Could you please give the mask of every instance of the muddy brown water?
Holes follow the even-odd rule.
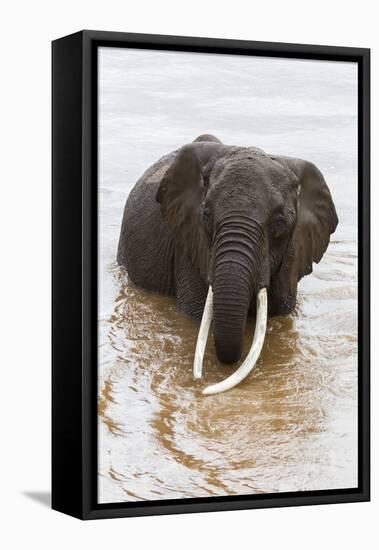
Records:
[[[204,55],[192,70],[197,78],[205,80],[210,63],[221,84],[213,90],[219,94],[215,109],[204,110],[201,126],[188,112],[194,98],[206,102],[205,89],[191,88],[191,103],[186,104],[188,55],[152,51],[152,58],[137,50],[132,52],[104,49],[100,57],[100,174],[99,207],[99,362],[98,366],[99,502],[134,501],[352,487],[357,485],[357,288],[355,110],[355,66],[339,64],[276,60],[274,72],[265,59],[244,60],[236,67],[228,56],[219,56],[218,63]],[[341,222],[321,263],[300,283],[297,310],[292,316],[269,318],[265,346],[254,370],[242,384],[227,393],[205,397],[200,392],[205,386],[220,381],[238,367],[221,365],[215,356],[212,333],[208,339],[201,382],[193,381],[192,368],[198,324],[175,310],[175,299],[150,293],[134,286],[115,260],[122,211],[127,194],[143,171],[157,158],[205,131],[211,131],[229,143],[256,145],[271,152],[292,154],[313,160],[322,169],[331,188]],[[255,128],[247,143],[242,126],[216,116],[228,101],[229,88],[221,88],[226,74],[239,69],[238,91],[255,89],[256,112],[266,121],[264,133]],[[293,108],[278,83],[291,75],[294,89],[304,100],[301,125],[298,120],[299,102]],[[278,113],[259,92],[262,87],[278,97]],[[249,319],[245,337],[244,356],[251,345],[255,321]],[[338,75],[340,84],[326,94],[325,88]],[[180,76],[173,95],[171,83]],[[284,109],[287,119],[276,121]],[[154,80],[154,91],[145,83]],[[310,79],[304,83],[304,70]],[[165,108],[165,97],[172,98]],[[258,76],[251,82],[250,73]]]

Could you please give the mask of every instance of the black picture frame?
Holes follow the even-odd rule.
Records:
[[[366,501],[370,499],[370,113],[370,50],[361,48],[275,43],[234,40],[137,34],[85,30],[56,40],[52,44],[52,172],[53,194],[52,199],[53,223],[52,358],[52,508],[81,519],[88,519],[260,508]],[[358,62],[358,182],[359,186],[358,215],[359,288],[358,417],[358,469],[359,481],[358,488],[284,493],[104,504],[97,504],[97,227],[97,51],[100,46],[152,49],[340,61]]]

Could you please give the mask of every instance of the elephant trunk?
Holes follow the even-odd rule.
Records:
[[[258,291],[259,274],[262,266],[262,250],[263,234],[260,227],[249,218],[241,219],[240,215],[238,220],[229,219],[219,231],[215,240],[215,255],[213,277],[213,326],[215,346],[218,359],[224,363],[232,363],[237,361],[241,358],[246,321],[251,301]]]
[[[245,285],[241,284],[237,276],[231,277],[225,276],[215,284],[214,292],[213,321],[214,339],[217,357],[223,363],[232,363],[238,361],[241,357],[246,321],[250,300],[250,294]]]

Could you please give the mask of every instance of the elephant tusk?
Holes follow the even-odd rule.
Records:
[[[207,387],[201,392],[205,395],[209,395],[223,392],[234,387],[247,377],[254,367],[258,359],[261,352],[265,337],[267,321],[267,292],[265,287],[258,292],[257,299],[257,310],[256,323],[253,341],[249,352],[243,364],[230,376],[221,382]]]
[[[202,367],[204,354],[208,336],[209,331],[212,319],[213,305],[213,294],[211,286],[209,286],[208,292],[204,308],[201,322],[196,345],[193,369],[193,374],[195,379],[200,379],[202,375]]]

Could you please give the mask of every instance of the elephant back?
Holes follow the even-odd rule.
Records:
[[[163,157],[147,169],[135,185],[127,198],[123,214],[120,236],[118,245],[117,262],[126,268],[130,278],[137,286],[171,295],[172,280],[171,270],[167,269],[167,261],[173,261],[168,256],[173,252],[167,227],[160,213],[160,205],[156,202],[155,197],[162,178],[175,156],[176,151]],[[165,254],[161,253],[165,247]]]

